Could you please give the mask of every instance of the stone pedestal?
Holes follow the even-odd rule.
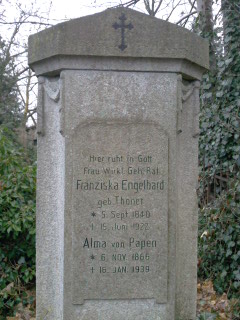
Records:
[[[194,320],[196,311],[197,271],[197,205],[196,194],[198,171],[198,146],[199,82],[203,73],[208,67],[208,44],[202,39],[183,28],[129,9],[119,8],[60,24],[29,37],[29,63],[39,78],[38,113],[38,174],[37,197],[37,319],[62,320]]]

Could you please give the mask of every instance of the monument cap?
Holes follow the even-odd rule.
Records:
[[[192,32],[184,28],[157,18],[144,14],[128,8],[116,8],[108,9],[100,13],[79,18],[68,21],[49,28],[29,37],[29,65],[34,69],[35,64],[41,61],[48,59],[67,57],[107,57],[136,58],[169,59],[181,59],[197,65],[204,70],[209,68],[208,42]]]

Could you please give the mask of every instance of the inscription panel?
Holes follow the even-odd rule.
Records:
[[[73,184],[72,188],[73,234],[73,243],[72,252],[73,258],[72,281],[72,288],[73,304],[82,304],[85,300],[100,299],[140,299],[155,298],[157,303],[167,303],[167,265],[168,243],[168,139],[165,133],[157,126],[151,123],[114,123],[89,123],[78,127],[73,137]]]

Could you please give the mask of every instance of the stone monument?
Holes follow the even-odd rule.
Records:
[[[38,170],[37,197],[37,320],[194,320],[196,312],[197,264],[197,205],[196,194],[198,171],[198,149],[199,81],[208,67],[208,43],[188,30],[130,9],[118,8],[107,10],[101,13],[65,22],[29,37],[29,64],[38,77],[39,84],[38,103]]]

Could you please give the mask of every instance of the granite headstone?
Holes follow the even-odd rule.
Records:
[[[206,41],[183,28],[129,9],[115,8],[95,15],[84,17],[60,24],[29,37],[29,64],[39,78],[38,104],[38,171],[37,198],[37,320],[194,320],[196,312],[197,256],[197,207],[196,194],[198,170],[198,147],[199,83],[203,73],[208,67],[208,45]]]

